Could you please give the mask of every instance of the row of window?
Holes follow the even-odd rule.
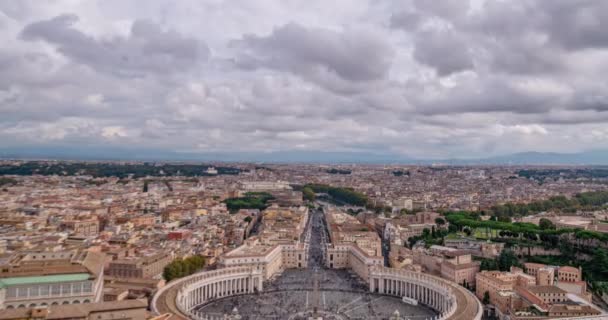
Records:
[[[9,309],[22,308],[27,308],[25,307],[32,308],[39,307],[48,306],[48,304],[43,302],[43,303],[38,304],[34,303],[32,303],[26,306],[25,304],[20,304],[17,306],[11,305],[9,305],[5,308]],[[61,303],[62,305],[75,304],[80,304],[81,302],[80,300],[75,300],[71,302],[69,301],[64,301]],[[88,299],[86,299],[82,301],[82,303],[88,303],[92,302]],[[59,305],[59,302],[55,302],[51,303],[51,306]]]
[[[7,290],[7,298],[25,297],[52,296],[70,294],[90,293],[93,289],[92,282],[65,283],[61,284],[43,285],[24,287],[12,287]]]

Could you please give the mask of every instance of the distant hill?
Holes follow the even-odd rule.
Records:
[[[594,150],[596,151],[591,151],[576,153],[554,153],[532,152],[514,153],[516,154],[473,160],[469,163],[490,164],[544,164],[548,165],[552,164],[561,165],[608,165],[608,150]]]
[[[99,147],[95,146],[80,148],[74,148],[62,146],[54,147],[45,146],[41,147],[26,147],[0,148],[0,159],[45,159],[68,160],[118,160],[151,161],[248,162],[289,163],[341,163],[394,164],[418,164],[422,165],[435,164],[462,165],[527,165],[608,165],[608,150],[598,150],[575,153],[561,153],[525,152],[493,157],[464,159],[459,158],[447,159],[418,159],[396,154],[391,154],[356,152],[291,151],[269,152],[230,152],[198,153],[185,153],[161,150],[140,148]]]

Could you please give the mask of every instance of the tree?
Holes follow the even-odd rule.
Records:
[[[458,227],[456,225],[450,224],[448,227],[448,232],[453,233],[458,231]]]
[[[555,224],[550,220],[545,218],[541,218],[539,222],[539,226],[541,230],[555,230],[556,228]]]
[[[489,271],[496,270],[498,269],[497,262],[496,260],[492,259],[483,259],[481,262],[480,267],[480,271]]]
[[[463,229],[463,231],[467,236],[471,236],[472,232],[471,228],[467,227]]]
[[[198,255],[190,257],[186,259],[182,259],[178,258],[167,265],[163,270],[163,277],[166,281],[170,281],[174,279],[180,278],[194,273],[204,267],[205,261],[203,257]]]
[[[513,251],[506,249],[501,252],[501,253],[497,259],[497,265],[499,270],[502,271],[509,271],[512,266],[520,267],[521,265],[517,257]]]
[[[408,239],[408,243],[410,248],[414,248],[412,247],[418,242],[419,238],[420,237],[411,237],[409,238]]]
[[[422,235],[424,238],[428,238],[430,234],[430,230],[428,228],[424,228],[423,231]]]
[[[483,301],[482,299],[483,304],[488,305],[486,304],[490,304],[490,296],[489,291],[485,291],[483,297]]]
[[[498,219],[499,222],[505,222],[510,223],[511,221],[511,217],[507,216],[499,216]]]
[[[315,199],[315,192],[309,187],[304,187],[302,190],[304,200],[310,201],[314,201]]]
[[[441,227],[442,226],[446,224],[444,223],[446,223],[444,219],[440,217],[439,217],[435,219],[435,223],[439,226]]]

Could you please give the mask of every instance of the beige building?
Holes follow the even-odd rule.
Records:
[[[526,273],[535,276],[538,285],[554,285],[569,293],[574,294],[588,301],[591,301],[592,295],[587,289],[587,283],[582,280],[582,269],[568,266],[554,267],[536,263],[525,263],[524,265]],[[556,269],[557,271],[557,280],[556,277]]]
[[[441,277],[459,284],[469,287],[475,287],[475,276],[479,271],[480,263],[476,261],[473,261],[470,254],[457,254],[450,258],[446,258],[441,264]]]
[[[368,255],[366,251],[363,250],[355,244],[343,243],[345,244],[328,245],[326,249],[326,266],[333,269],[341,269],[348,268],[354,271],[358,276],[366,281],[369,277],[370,269],[375,266],[383,266],[383,257],[378,255],[372,256]]]
[[[262,222],[261,229],[259,233],[259,238],[260,242],[271,245],[280,244],[288,244],[300,241],[305,227],[308,220],[308,208],[303,206],[299,207],[284,208],[273,205],[262,212]]]
[[[20,309],[60,305],[90,303],[100,301],[103,290],[103,267],[105,254],[85,251],[63,251],[61,252],[34,252],[22,254],[14,257],[6,264],[0,266],[0,309]]]
[[[383,266],[384,261],[381,248],[381,241],[377,233],[372,231],[353,217],[337,210],[329,210],[326,214],[329,236],[331,240],[331,244],[327,244],[325,261],[327,267],[339,269],[346,268],[350,268],[360,277],[366,281],[368,281],[370,269],[375,266]]]
[[[173,261],[173,255],[167,252],[159,252],[151,255],[138,257],[134,256],[124,257],[110,262],[106,271],[106,275],[110,276],[126,278],[152,278],[161,274],[162,274],[164,267]]]
[[[537,275],[525,274],[518,268],[512,268],[510,272],[486,271],[480,272],[476,277],[477,282],[476,295],[482,300],[487,293],[490,299],[489,303],[494,305],[499,319],[523,320],[536,319],[553,319],[560,317],[593,316],[602,313],[590,304],[572,300],[567,296],[569,292],[556,285],[536,284],[537,278],[544,282],[552,269],[540,264],[528,264],[525,269]]]
[[[299,243],[280,245],[271,245],[263,244],[256,240],[254,241],[248,241],[243,245],[231,251],[220,258],[219,265],[224,268],[242,266],[248,266],[257,271],[261,271],[266,281],[271,278],[276,274],[281,272],[287,268],[299,268],[306,267],[307,263],[306,247],[303,243]]]
[[[81,305],[54,305],[46,307],[27,308],[8,310],[3,310],[0,314],[0,320],[22,320],[26,319],[47,320],[57,320],[61,319],[80,320],[107,320],[111,319],[130,320],[139,320],[148,319],[149,315],[147,310],[147,301],[143,300],[126,300],[122,301],[105,302]]]
[[[490,304],[496,305],[500,304],[501,300],[505,300],[508,295],[514,290],[516,286],[525,287],[536,285],[536,279],[532,276],[513,270],[516,272],[484,271],[476,274],[476,294],[479,299],[483,299],[486,292],[489,294]]]
[[[303,268],[307,266],[307,246],[302,240],[308,217],[308,207],[300,207],[284,208],[274,205],[261,212],[261,225],[259,235],[247,239],[244,244],[225,254],[220,258],[219,265],[225,268],[229,267],[248,266],[257,271],[261,271],[266,281],[287,268]]]
[[[97,236],[99,233],[99,222],[95,217],[94,219],[72,220],[66,220],[61,223],[62,228],[69,230],[72,234],[76,236],[91,237]]]
[[[563,282],[577,282],[582,281],[582,270],[580,267],[576,268],[568,266],[563,266],[558,269],[558,281]]]
[[[555,281],[555,268],[547,266],[543,264],[531,263],[524,263],[524,269],[526,273],[535,277],[536,279],[537,285],[541,285],[550,286],[554,285]]]

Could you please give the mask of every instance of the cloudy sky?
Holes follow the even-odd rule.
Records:
[[[79,146],[141,147],[180,152],[215,152],[322,151],[394,154],[420,158],[459,157],[483,157],[525,151],[571,152],[608,147],[608,1],[598,0],[432,0],[141,0],[50,0],[46,1],[0,0],[0,147]]]

